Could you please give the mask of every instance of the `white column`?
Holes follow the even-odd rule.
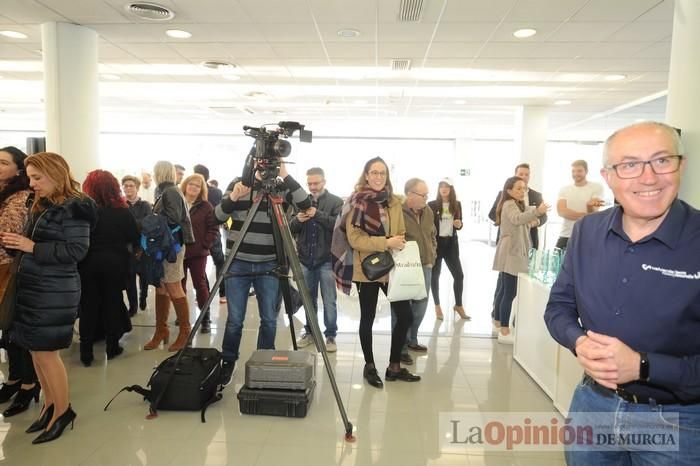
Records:
[[[549,108],[542,106],[524,106],[517,117],[519,121],[515,123],[520,129],[516,143],[516,148],[519,141],[520,163],[530,163],[530,180],[529,185],[541,192],[543,188],[545,154],[545,150],[548,134],[548,118]]]
[[[98,37],[96,31],[80,26],[67,23],[45,23],[41,25],[44,73],[46,120],[46,141],[47,151],[55,152],[66,158],[75,177],[80,181],[84,180],[86,173],[98,167],[99,112],[98,91]]]
[[[697,112],[700,107],[700,83],[698,79],[700,72],[700,60],[698,60],[697,49],[700,42],[700,3],[696,0],[676,0],[672,41],[666,114],[667,123],[682,130],[682,138],[688,158],[687,167],[682,181],[680,197],[697,208],[700,207],[700,184],[697,179],[700,174],[700,119]]]

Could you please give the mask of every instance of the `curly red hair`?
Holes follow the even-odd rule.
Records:
[[[128,208],[127,204],[121,192],[118,180],[109,171],[97,169],[88,174],[82,186],[83,192],[92,198],[96,203],[99,208]]]

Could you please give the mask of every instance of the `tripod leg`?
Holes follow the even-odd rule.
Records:
[[[305,311],[307,320],[318,350],[321,354],[326,370],[345,428],[345,437],[347,441],[354,441],[352,434],[353,427],[348,418],[327,353],[324,339],[322,338],[316,315],[316,311],[313,305],[308,288],[305,282],[301,266],[294,245],[288,222],[281,205],[281,198],[269,203],[275,211],[271,217],[273,228],[273,234],[280,238],[287,259],[300,293]]]

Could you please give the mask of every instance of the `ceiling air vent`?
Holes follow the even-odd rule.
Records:
[[[174,12],[163,6],[154,3],[144,2],[133,2],[135,3],[130,3],[125,6],[126,11],[139,18],[151,21],[167,21],[172,19],[176,16]]]
[[[400,22],[420,22],[423,10],[423,0],[401,0],[398,18]]]
[[[411,60],[409,59],[392,59],[391,62],[391,67],[392,71],[406,71],[410,70],[411,66]]]
[[[200,63],[201,66],[209,69],[223,71],[232,70],[236,68],[236,65],[228,62],[218,61],[205,61]]]

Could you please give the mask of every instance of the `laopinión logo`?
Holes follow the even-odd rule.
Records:
[[[660,418],[658,413],[625,413],[624,423],[614,417],[614,413],[606,412],[573,413],[572,417],[562,418],[552,412],[492,412],[470,413],[442,412],[440,416],[440,447],[443,452],[458,451],[541,451],[588,450],[632,449],[636,451],[678,451],[678,413],[664,413],[664,419]]]

